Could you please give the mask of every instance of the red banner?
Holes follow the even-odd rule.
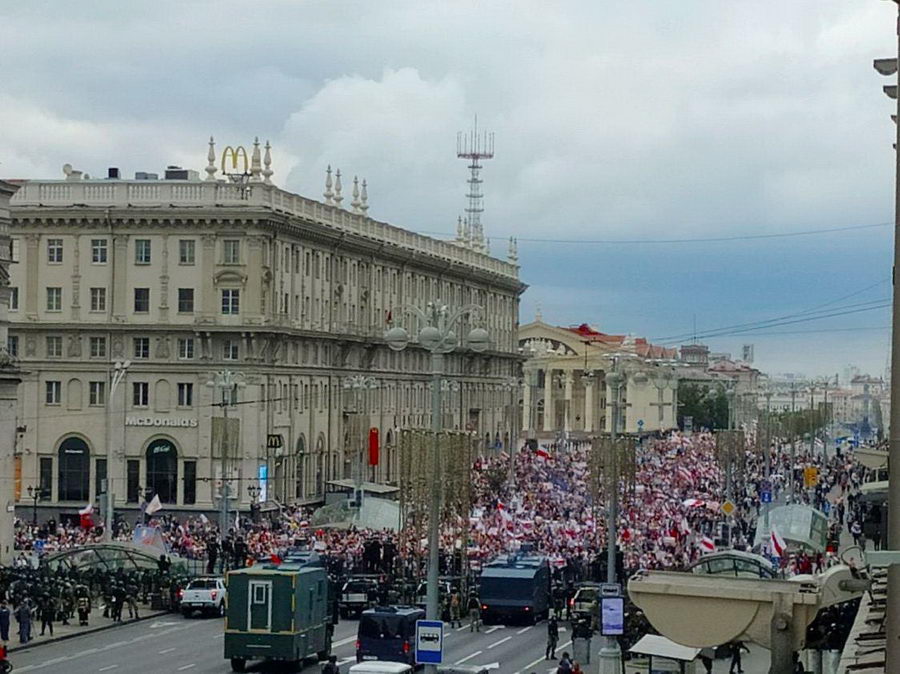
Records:
[[[379,451],[380,447],[379,440],[379,429],[374,427],[369,430],[368,456],[369,458],[369,466],[377,466],[379,462]]]

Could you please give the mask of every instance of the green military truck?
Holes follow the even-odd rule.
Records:
[[[304,566],[301,562],[300,563],[263,564],[230,572],[227,576],[227,604],[224,643],[224,657],[230,660],[233,672],[244,672],[248,660],[278,661],[298,665],[310,658],[326,659],[330,653],[333,630],[330,611],[328,578],[324,568]]]

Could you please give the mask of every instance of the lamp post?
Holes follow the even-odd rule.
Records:
[[[518,429],[516,421],[517,416],[516,411],[518,407],[518,394],[522,389],[524,383],[522,379],[515,377],[509,377],[501,386],[510,394],[509,410],[507,415],[508,435],[508,441],[506,449],[509,456],[509,461],[508,482],[511,489],[514,485],[515,481],[515,472],[514,461],[518,446],[517,438],[518,434]]]
[[[229,407],[235,404],[238,388],[245,387],[244,374],[226,370],[222,370],[215,373],[211,379],[206,382],[207,387],[214,389],[214,398],[216,393],[220,394],[221,402],[212,405],[222,407],[223,415],[223,426],[220,438],[221,483],[220,502],[220,537],[224,538],[228,528],[228,511],[229,485],[227,479],[228,474],[229,428],[228,413]]]
[[[430,353],[432,381],[431,392],[432,415],[431,424],[433,447],[432,483],[431,498],[428,520],[428,537],[429,557],[427,577],[426,613],[429,620],[439,620],[438,592],[439,572],[439,520],[441,501],[440,463],[438,455],[438,437],[442,424],[441,414],[442,390],[441,382],[444,368],[444,355],[453,352],[459,344],[459,338],[453,328],[466,316],[481,314],[483,310],[480,306],[471,304],[452,311],[440,301],[427,303],[424,311],[416,306],[404,305],[397,310],[408,312],[416,317],[421,327],[418,333],[418,344]],[[396,326],[386,330],[385,341],[390,349],[401,352],[410,343],[410,335],[404,327]],[[466,342],[469,349],[478,353],[486,351],[489,346],[489,336],[486,330],[476,327],[469,331]],[[428,664],[426,671],[434,674],[437,668]]]
[[[155,494],[155,489],[150,486],[142,487],[138,486],[138,491],[143,501],[142,524],[147,524],[151,515],[147,513],[146,509]]]
[[[619,425],[620,407],[624,405],[620,400],[622,386],[627,383],[627,375],[620,370],[620,365],[624,359],[635,358],[635,354],[628,352],[608,354],[612,361],[612,370],[604,375],[612,393],[611,400],[608,404],[611,408],[611,417],[610,440],[612,444],[612,451],[616,452],[615,445]],[[616,550],[618,507],[618,474],[607,481],[612,487],[607,495],[607,583],[613,584],[617,583],[616,564]],[[600,674],[619,674],[622,668],[621,649],[615,636],[608,636],[600,653],[601,663]],[[618,456],[615,460],[610,462],[614,470],[618,472]]]
[[[362,423],[361,400],[366,392],[378,388],[380,383],[373,377],[359,374],[345,377],[341,382],[344,390],[353,392],[354,397],[356,422],[354,432],[350,434],[356,444],[355,455],[355,491],[353,500],[361,510],[364,496],[363,484],[364,480],[364,470],[362,456],[362,451],[364,429]]]
[[[37,504],[46,494],[46,490],[40,487],[28,486],[27,490],[29,497],[33,502],[32,524],[37,527]]]
[[[254,522],[258,522],[259,504],[259,497],[263,488],[258,484],[255,485],[251,484],[246,488],[252,505],[250,505],[252,518]]]
[[[113,530],[115,495],[113,488],[114,462],[114,455],[112,437],[112,422],[113,402],[115,398],[115,393],[119,385],[124,379],[131,364],[130,360],[115,361],[111,379],[109,395],[107,399],[106,409],[107,415],[107,442],[106,452],[107,470],[105,494],[106,504],[104,517],[105,521],[103,536],[104,542],[112,542]],[[124,400],[122,408],[124,414],[126,407]]]

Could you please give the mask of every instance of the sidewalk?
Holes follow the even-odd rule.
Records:
[[[25,644],[20,644],[18,640],[17,624],[13,618],[10,625],[10,639],[8,643],[9,652],[19,651],[100,631],[123,625],[158,617],[169,614],[168,611],[151,610],[147,604],[139,604],[139,618],[135,619],[123,618],[122,622],[116,622],[109,618],[102,617],[103,611],[98,608],[93,609],[89,617],[89,626],[83,627],[78,625],[77,614],[68,626],[55,621],[52,636],[47,632],[44,636],[40,636],[40,621],[32,621],[32,640]],[[127,609],[123,612],[127,615]]]

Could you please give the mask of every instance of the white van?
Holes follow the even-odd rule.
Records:
[[[413,672],[413,667],[407,664],[403,663],[387,661],[364,661],[351,666],[349,670],[349,674],[407,674]]]

